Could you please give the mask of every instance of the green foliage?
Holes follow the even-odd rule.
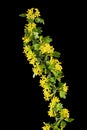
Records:
[[[35,44],[33,45],[34,49],[34,50],[38,51],[40,46],[39,44]]]
[[[61,121],[60,126],[62,129],[68,124],[64,121]]]
[[[38,66],[40,66],[41,70],[46,69],[45,65],[42,63]]]
[[[22,13],[18,15],[21,17],[26,17],[26,13]]]
[[[62,130],[58,128],[59,127],[55,125],[53,128],[53,130]]]
[[[43,23],[44,25],[44,20],[42,18],[38,17],[35,19],[36,24],[37,23]]]
[[[34,20],[30,18],[31,19],[27,19],[28,24],[29,23],[33,23],[34,21]]]
[[[63,104],[62,103],[58,103],[56,106],[56,110],[59,111],[62,109],[63,109]]]
[[[45,42],[43,43],[48,43],[52,42],[52,38],[49,36],[45,36],[43,40]]]
[[[34,38],[37,39],[39,38],[39,33],[37,32],[32,33],[34,34]]]
[[[35,30],[35,32],[38,32],[38,34],[41,34],[43,31],[41,27],[37,27]]]
[[[74,118],[70,118],[65,120],[68,122],[70,122],[74,121]]]
[[[57,58],[59,58],[61,54],[60,52],[54,51],[52,55]]]
[[[50,69],[51,70],[54,66],[54,64],[49,64],[48,69]]]
[[[63,72],[61,71],[52,70],[52,72],[56,79],[58,79],[59,78],[60,80],[63,74]]]
[[[49,80],[50,82],[55,84],[56,82],[55,77],[50,77]]]
[[[65,100],[66,96],[66,92],[62,91],[60,91],[59,94],[60,98],[64,98]]]
[[[62,87],[64,83],[60,82],[58,82],[59,89],[60,88]]]

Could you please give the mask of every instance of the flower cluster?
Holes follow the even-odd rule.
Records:
[[[40,85],[43,89],[44,98],[46,101],[50,101],[49,100],[52,96],[51,89],[49,85],[49,81],[48,77],[47,77],[44,75],[42,75],[40,81]]]
[[[40,16],[40,13],[38,9],[36,8],[30,8],[32,9],[28,9],[26,15],[27,19],[34,19],[39,16]]]
[[[69,113],[68,109],[64,108],[66,109],[63,109],[61,110],[60,115],[66,119],[70,118],[69,117]]]
[[[42,44],[40,47],[40,50],[42,54],[47,53],[53,53],[54,49],[52,46],[51,47],[49,43],[44,43],[46,44]]]
[[[26,17],[27,23],[25,26],[24,31],[24,36],[22,37],[23,43],[23,52],[25,55],[29,64],[32,64],[33,78],[35,78],[35,76],[39,76],[40,77],[39,86],[41,86],[45,101],[48,101],[49,103],[48,108],[49,106],[48,115],[49,116],[55,119],[54,122],[49,123],[45,123],[44,121],[44,126],[41,128],[44,130],[64,130],[62,129],[66,126],[67,122],[71,122],[73,119],[74,118],[70,118],[70,114],[68,109],[64,107],[61,101],[62,98],[65,99],[67,94],[68,88],[67,84],[61,80],[63,76],[64,77],[62,69],[63,70],[61,63],[58,58],[60,57],[60,53],[56,51],[55,50],[53,46],[51,45],[52,39],[50,36],[47,36],[43,37],[42,32],[42,28],[37,26],[38,22],[40,25],[41,23],[44,24],[44,20],[41,17],[39,10],[36,8],[30,8],[32,9],[28,9],[25,14],[21,14],[20,16]]]
[[[46,123],[43,124],[45,125],[41,128],[44,130],[50,130],[51,127],[50,124]]]
[[[58,97],[54,96],[51,100],[50,105],[49,103],[49,108],[50,108],[48,112],[48,115],[51,117],[55,117],[57,113],[56,113],[55,109],[56,105],[60,102],[60,99]]]

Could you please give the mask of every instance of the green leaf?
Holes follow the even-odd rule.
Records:
[[[55,78],[54,77],[50,77],[49,80],[50,82],[55,83],[56,83]]]
[[[40,46],[39,44],[34,44],[33,46],[36,51],[38,51]]]
[[[25,34],[28,38],[30,35],[30,34],[28,30],[28,29],[25,28],[24,31]]]
[[[33,32],[35,39],[39,38],[39,33],[37,32]]]
[[[60,130],[56,124],[53,128],[53,130]]]
[[[52,55],[57,58],[59,58],[61,54],[60,52],[54,51]]]
[[[62,103],[58,103],[56,106],[56,110],[59,111],[63,108],[63,104]]]
[[[26,14],[24,13],[19,14],[20,17],[26,17]]]
[[[59,79],[63,77],[63,71],[58,71],[58,77],[57,78]]]
[[[40,27],[38,27],[34,30],[40,34],[43,32],[42,28]]]
[[[38,17],[35,19],[36,24],[37,23],[43,23],[44,25],[44,20],[42,18]]]
[[[58,77],[59,79],[59,71],[53,70],[52,71],[52,72],[57,80]]]
[[[43,69],[47,67],[43,64],[41,64],[39,65],[41,69]]]
[[[44,70],[45,75],[46,74],[50,73],[49,72],[49,71],[46,67]]]
[[[66,93],[64,91],[60,91],[59,94],[60,98],[64,98],[65,100],[66,96]]]
[[[61,121],[60,126],[62,128],[63,128],[68,124],[64,121]]]
[[[64,83],[60,82],[59,81],[58,86],[61,88],[62,87]]]
[[[50,64],[48,67],[48,69],[50,69],[54,68],[54,64]]]
[[[26,20],[29,22],[27,23],[33,23],[34,21],[34,20],[30,18]]]
[[[52,38],[49,37],[51,36],[45,36],[47,37],[43,37],[45,38],[43,39],[45,43],[49,43],[52,42]]]
[[[74,118],[70,118],[66,119],[67,122],[71,122],[74,121]]]

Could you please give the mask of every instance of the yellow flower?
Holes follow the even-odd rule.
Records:
[[[62,69],[62,66],[58,63],[56,63],[55,68],[59,71],[63,70]]]
[[[24,52],[26,56],[28,61],[29,61],[29,63],[34,65],[37,61],[36,55],[33,53],[29,45],[27,46],[26,46],[22,49],[24,49],[23,54]]]
[[[48,115],[51,117],[55,117],[56,116],[56,112],[54,111],[55,105],[59,102],[60,102],[59,98],[56,96],[54,96],[51,100],[50,105],[49,103],[49,108],[50,108],[48,112]]]
[[[54,64],[58,62],[58,60],[53,58],[52,55],[50,59],[50,64]]]
[[[34,19],[35,17],[33,13],[34,8],[30,8],[32,9],[28,9],[26,14],[26,18],[29,19]]]
[[[51,88],[50,90],[49,85],[48,81],[50,81],[47,79],[49,78],[44,75],[42,75],[40,81],[40,85],[43,89],[44,99],[48,101],[49,101],[49,100],[53,94],[51,94]]]
[[[50,101],[48,100],[52,97],[51,90],[43,88],[45,89],[43,89],[44,98],[46,101]]]
[[[36,56],[32,51],[28,51],[30,52],[26,53],[27,60],[29,61],[31,59],[35,59],[37,62]]]
[[[51,127],[50,124],[44,124],[46,125],[41,128],[44,130],[50,130]]]
[[[51,108],[50,108],[48,112],[48,115],[51,117],[55,117],[56,115],[55,111]]]
[[[31,59],[29,63],[33,65],[37,62],[37,58],[35,57]]]
[[[36,28],[36,24],[34,23],[30,23],[26,24],[25,28],[27,28],[29,32],[32,32],[33,29]]]
[[[28,9],[27,12],[28,15],[32,15],[33,13],[34,8],[30,8],[32,9]]]
[[[30,38],[25,35],[26,36],[22,37],[23,42],[27,43],[30,42]]]
[[[50,107],[54,108],[55,104],[61,101],[59,99],[57,96],[54,96],[51,100],[50,105],[49,103],[49,107]]]
[[[40,86],[44,88],[46,88],[48,82],[48,78],[44,75],[42,75],[40,81]]]
[[[46,82],[48,82],[48,78],[44,75],[42,75],[41,79],[45,81]]]
[[[33,66],[35,67],[32,69],[35,75],[40,75],[38,76],[42,75],[42,71],[39,66],[39,63],[37,63]]]
[[[26,18],[29,19],[33,19],[33,21],[36,17],[40,16],[40,13],[38,9],[36,7],[35,9],[33,8],[29,9],[28,9],[26,14]]]
[[[61,62],[60,63],[58,59],[54,59],[51,55],[50,62],[49,60],[50,64],[54,64],[55,65],[55,69],[59,71],[63,70],[62,69],[62,67],[61,64],[60,66]]]
[[[68,86],[66,86],[66,82],[63,86],[63,91],[66,92],[68,91]]]
[[[61,117],[65,118],[65,119],[69,118],[69,113],[68,109],[65,108],[61,110],[60,113]]]
[[[46,43],[40,46],[40,50],[42,54],[47,53],[53,53],[54,49],[52,45],[51,47],[49,43]]]
[[[36,17],[40,16],[40,13],[38,9],[36,7],[35,12],[36,10],[35,14],[35,18]]]
[[[25,53],[25,54],[29,52],[30,48],[30,47],[31,46],[27,45],[23,47],[23,53]]]

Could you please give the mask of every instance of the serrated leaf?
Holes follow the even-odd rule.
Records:
[[[33,46],[35,50],[39,50],[40,45],[38,44],[34,44]]]
[[[62,87],[64,83],[60,82],[58,84],[59,87]]]
[[[60,130],[56,124],[53,128],[53,130]]]
[[[52,38],[49,37],[51,36],[45,36],[47,37],[43,37],[45,38],[43,39],[45,43],[49,43],[52,42]]]
[[[60,91],[59,94],[60,98],[64,98],[65,100],[66,96],[66,93],[64,91]]]
[[[40,34],[43,32],[42,28],[40,27],[38,27],[34,30]]]
[[[56,83],[55,79],[56,78],[52,77],[48,79],[53,83]]]
[[[51,70],[54,75],[56,79],[59,78],[59,72],[54,70]]]
[[[43,69],[47,67],[43,64],[41,64],[39,65],[41,69]]]
[[[50,64],[48,67],[48,69],[50,69],[54,68],[54,64]]]
[[[63,108],[63,104],[62,103],[58,103],[56,106],[56,110],[59,111]]]
[[[38,17],[35,19],[36,24],[37,23],[43,23],[44,25],[44,20],[42,18]]]
[[[24,13],[19,14],[20,17],[26,17],[26,14]]]
[[[61,54],[60,52],[54,51],[52,55],[57,58],[59,58]]]
[[[60,126],[62,128],[63,128],[68,124],[64,121],[61,121]]]
[[[35,39],[39,38],[39,33],[37,32],[32,33],[34,34]]]
[[[58,78],[57,76],[58,79],[62,77],[63,77],[63,72],[62,71],[58,71]]]

